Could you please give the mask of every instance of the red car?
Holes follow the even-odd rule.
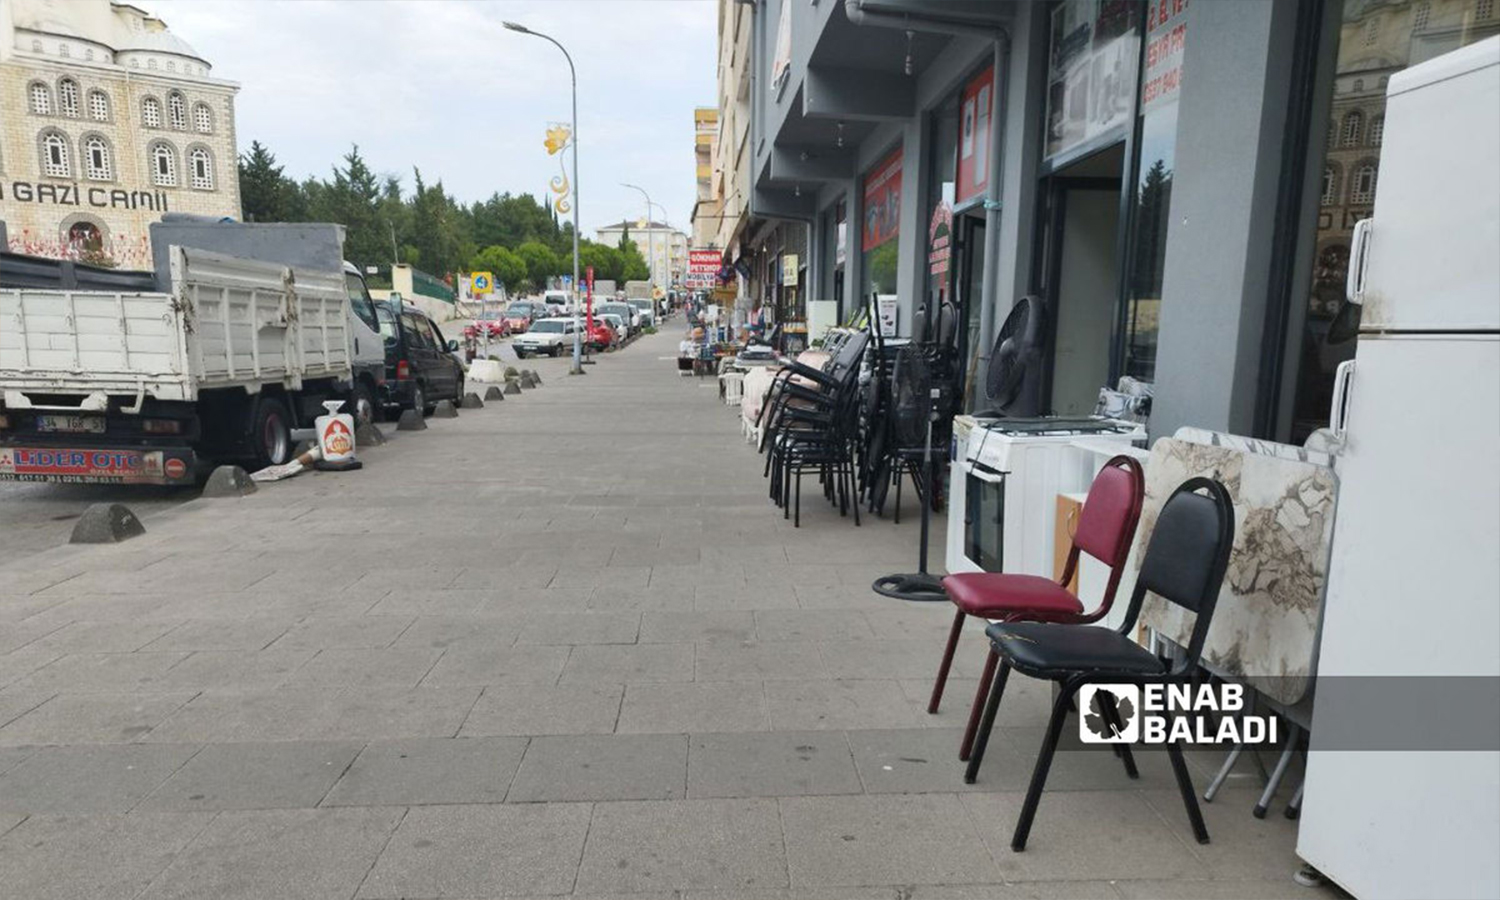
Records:
[[[601,319],[595,318],[588,332],[587,339],[592,348],[599,351],[603,351],[614,345],[618,339],[617,335],[613,328]]]
[[[538,309],[538,305],[525,302],[518,302],[509,304],[503,314],[503,318],[507,325],[511,334],[518,334],[526,332],[530,328],[532,321],[546,314],[544,309]]]
[[[512,331],[510,323],[505,312],[500,310],[487,310],[465,327],[463,333],[466,339],[475,340],[483,339],[487,331],[489,339],[494,339],[509,336]]]

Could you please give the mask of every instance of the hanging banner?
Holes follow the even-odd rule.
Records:
[[[960,150],[957,171],[956,202],[961,203],[983,194],[987,188],[989,173],[988,164],[991,153],[991,140],[994,67],[989,65],[964,87],[961,96],[961,123]]]
[[[864,210],[863,215],[862,251],[868,252],[896,237],[899,232],[899,215],[902,184],[902,172],[903,156],[902,151],[899,147],[866,175],[863,187]]]
[[[929,274],[940,277],[948,272],[951,255],[952,221],[952,209],[946,201],[940,201],[934,210],[929,229]]]
[[[781,265],[782,285],[790,287],[798,286],[799,258],[797,254],[783,254]]]
[[[1049,57],[1045,156],[1054,157],[1112,130],[1123,127],[1130,121],[1137,81],[1138,34],[1136,25],[1140,8],[1134,0],[1064,0],[1052,9]]]
[[[688,287],[706,289],[715,286],[722,259],[722,252],[711,249],[689,249],[688,266],[684,282]]]

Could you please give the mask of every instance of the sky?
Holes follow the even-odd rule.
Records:
[[[711,0],[258,0],[136,0],[211,63],[214,76],[240,83],[236,104],[237,139],[241,153],[256,139],[271,150],[290,177],[328,176],[353,142],[376,173],[398,175],[409,191],[415,165],[428,185],[440,179],[448,193],[467,203],[508,191],[542,196],[565,154],[549,157],[543,145],[547,125],[570,119],[568,67],[561,51],[543,39],[503,29],[502,21],[512,20],[558,39],[573,57],[578,76],[579,212],[583,235],[592,237],[597,227],[646,215],[641,195],[620,182],[643,186],[673,225],[687,232],[695,191],[693,107],[716,105],[716,3]]]

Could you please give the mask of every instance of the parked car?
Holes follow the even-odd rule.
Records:
[[[596,314],[611,314],[619,316],[627,327],[626,338],[634,334],[640,329],[640,311],[627,303],[610,301],[599,305],[596,309]]]
[[[614,335],[615,342],[622,340],[627,330],[627,325],[620,315],[612,313],[600,313],[596,312],[595,317],[596,321],[602,321],[610,327]]]
[[[544,314],[539,304],[535,304],[531,302],[513,302],[507,306],[503,318],[507,325],[511,334],[518,334],[526,332],[533,322]]]
[[[536,320],[526,332],[514,338],[512,344],[518,356],[523,358],[529,354],[544,354],[555,357],[571,349],[574,341],[574,335],[584,327],[579,320],[572,318],[550,317]]]
[[[549,290],[544,293],[542,301],[546,308],[548,316],[565,316],[572,313],[570,296],[567,291],[555,290]]]
[[[642,316],[642,327],[654,327],[656,323],[655,320],[655,306],[654,301],[648,298],[633,298],[625,302],[639,310]]]
[[[592,349],[602,351],[608,349],[617,342],[618,336],[614,326],[601,317],[596,315],[593,320],[592,327],[587,334],[587,341]]]
[[[495,339],[511,335],[511,330],[506,311],[498,309],[484,311],[465,327],[463,332],[465,339],[484,339],[487,331],[489,339]]]
[[[382,300],[376,304],[380,327],[386,350],[386,380],[382,390],[382,402],[388,414],[407,409],[420,409],[424,415],[432,413],[437,401],[444,399],[460,400],[464,392],[464,367],[455,354],[459,351],[458,341],[445,339],[436,324],[417,307]]]

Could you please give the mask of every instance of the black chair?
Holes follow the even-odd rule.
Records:
[[[1086,684],[1104,682],[1142,684],[1193,679],[1228,563],[1234,535],[1233,506],[1226,489],[1216,480],[1197,476],[1181,484],[1168,499],[1156,520],[1124,621],[1118,631],[1098,626],[1037,623],[994,623],[985,631],[1001,660],[965,775],[966,783],[975,782],[1010,670],[1058,683],[1060,687],[1011,845],[1016,852],[1024,849],[1057,744],[1075,693]],[[1171,664],[1130,639],[1147,590],[1196,615],[1188,646]],[[1179,745],[1168,743],[1166,748],[1196,838],[1201,844],[1210,841]],[[1119,712],[1106,693],[1100,694],[1102,718],[1117,729],[1123,726]],[[1116,747],[1131,778],[1138,777],[1128,745]]]
[[[775,429],[767,448],[767,473],[770,477],[770,495],[796,526],[800,526],[800,489],[803,472],[817,471],[823,484],[825,496],[837,505],[842,516],[857,502],[854,497],[855,439],[857,411],[859,360],[865,345],[863,335],[856,334],[841,345],[825,370],[816,373],[812,389],[789,381],[778,399],[778,411],[770,426]],[[859,525],[858,510],[854,508],[855,524]]]

